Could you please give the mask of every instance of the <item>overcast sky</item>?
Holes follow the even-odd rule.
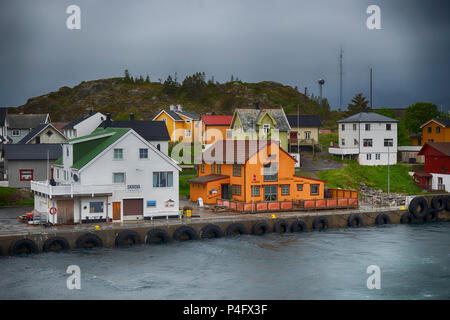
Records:
[[[201,71],[221,82],[229,80],[231,74],[246,82],[270,80],[298,87],[302,91],[305,86],[314,94],[318,94],[317,78],[325,78],[324,93],[333,109],[339,106],[339,46],[344,49],[344,106],[348,104],[355,93],[361,92],[369,96],[369,69],[374,68],[373,107],[404,107],[418,101],[429,101],[448,108],[450,100],[450,0],[393,0],[389,1],[343,0],[85,0],[0,0],[0,27],[1,39],[0,62],[2,74],[0,78],[0,106],[17,106],[26,102],[28,98],[54,91],[65,85],[72,87],[84,80],[121,76],[127,67],[133,75],[149,74],[152,82],[177,72],[180,80],[187,74]],[[66,26],[66,7],[76,3],[81,9],[81,30],[69,30]],[[381,30],[370,30],[366,27],[367,7],[373,3],[381,8]]]

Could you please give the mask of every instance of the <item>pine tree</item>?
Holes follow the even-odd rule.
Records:
[[[148,74],[147,74],[145,79],[145,83],[150,83],[150,79]]]
[[[352,103],[348,105],[348,114],[351,115],[366,111],[367,111],[368,106],[368,102],[364,96],[361,94],[363,93],[359,93],[355,95],[356,96],[352,99]]]

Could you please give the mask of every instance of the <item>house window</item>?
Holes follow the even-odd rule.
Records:
[[[370,131],[370,124],[365,124],[365,131]]]
[[[241,185],[232,185],[232,193],[233,195],[237,195],[240,196],[241,194]]]
[[[173,187],[173,172],[154,172],[153,175],[153,187]]]
[[[270,185],[268,186],[264,186],[264,201],[266,202],[270,202],[277,201],[277,185]]]
[[[204,173],[204,163],[202,163],[200,167],[201,173]]]
[[[366,154],[366,160],[371,160],[371,154]]]
[[[358,142],[355,138],[354,141],[354,145],[358,145]]]
[[[297,184],[297,191],[303,191],[303,184]]]
[[[15,136],[20,136],[20,130],[18,129],[13,129],[12,132],[12,136],[17,137]]]
[[[384,139],[384,146],[387,147],[392,147],[393,145],[393,139]]]
[[[391,124],[386,124],[386,129],[387,131],[391,131]]]
[[[270,124],[263,124],[263,133],[266,134],[269,132],[270,128]]]
[[[185,130],[185,137],[190,137],[191,135],[191,130]]]
[[[113,173],[113,182],[116,183],[125,183],[125,173],[121,172],[123,173]]]
[[[341,143],[344,147],[345,145],[345,139],[341,139]]]
[[[123,149],[114,149],[114,160],[122,160],[123,158]]]
[[[252,197],[255,197],[260,196],[260,187],[258,186],[252,186]]]
[[[241,174],[241,166],[237,164],[233,164],[233,176],[239,176],[240,178]]]
[[[436,133],[439,134],[440,132],[440,127],[436,127]]]
[[[227,139],[231,139],[232,137],[232,131],[231,130],[227,130],[226,133],[226,137]]]
[[[140,148],[139,151],[139,158],[142,159],[148,159],[148,149],[144,148]]]
[[[189,123],[187,124],[191,123],[191,120],[185,120],[185,123]]]
[[[89,213],[103,213],[104,211],[104,202],[100,202],[102,201],[98,202],[90,202],[89,205]]]
[[[221,173],[221,164],[217,164],[217,174],[220,175]]]
[[[318,195],[319,193],[319,184],[311,184],[310,189],[310,191],[311,195]]]
[[[211,165],[211,174],[215,174],[215,165],[213,162]]]
[[[353,124],[353,131],[356,131],[357,129],[357,125],[355,124]]]
[[[157,150],[160,151],[161,149],[161,148],[160,144],[157,144]]]
[[[428,133],[431,133],[432,132],[432,128],[430,127],[427,128]]]
[[[376,160],[380,160],[380,155],[378,152],[376,155],[375,153],[375,158]]]
[[[66,156],[69,157],[69,146],[66,146]]]
[[[344,131],[345,131],[345,124],[342,124],[341,126],[341,130]]]
[[[311,138],[311,132],[309,131],[307,131],[306,130],[305,135],[306,140],[312,139]]]
[[[363,139],[363,146],[366,147],[372,147],[373,145],[373,140],[371,139]]]
[[[290,185],[282,185],[281,188],[281,194],[284,195],[289,195],[290,193]]]
[[[32,169],[22,169],[19,171],[20,175],[20,181],[31,181],[33,180],[34,170]]]
[[[278,163],[272,162],[271,163],[265,164],[264,165],[264,181],[277,181],[278,177],[277,172],[278,174]]]
[[[50,129],[49,132],[48,130],[46,134],[49,138],[50,137],[54,134],[53,133]]]

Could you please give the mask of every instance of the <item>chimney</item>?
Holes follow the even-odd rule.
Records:
[[[106,119],[104,122],[104,129],[109,128],[107,127],[111,127],[112,122],[111,121],[111,115],[112,114],[108,113],[107,112]]]
[[[91,110],[90,108],[88,112],[90,117],[91,115],[92,117],[93,113],[94,113],[92,107]]]
[[[135,114],[131,113],[129,115],[129,120],[134,121],[134,115]]]
[[[261,109],[259,107],[259,102],[258,100],[255,104],[255,109],[257,110]]]

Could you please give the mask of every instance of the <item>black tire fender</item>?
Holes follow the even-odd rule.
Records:
[[[287,221],[283,220],[278,220],[274,225],[274,232],[279,233],[285,233],[289,232],[289,225]]]
[[[248,230],[247,229],[243,224],[239,223],[232,223],[227,227],[226,232],[227,236],[241,235],[245,235],[248,234]]]
[[[198,238],[198,236],[194,229],[190,227],[186,226],[182,226],[178,228],[177,228],[173,234],[173,239],[176,241],[180,241],[197,240]]]
[[[313,221],[312,226],[314,230],[324,230],[328,229],[328,220],[324,217],[320,216],[322,217],[316,217]]]
[[[375,222],[378,225],[391,224],[391,221],[389,215],[385,214],[380,214],[376,217]]]
[[[300,232],[307,231],[307,227],[306,223],[300,220],[296,220],[298,221],[294,221],[291,225],[291,232],[295,233],[296,232]]]
[[[439,214],[440,210],[430,208],[430,209],[427,210],[427,213],[425,217],[424,216],[424,221],[427,222],[435,222],[439,221]]]
[[[400,219],[400,223],[403,224],[408,224],[414,222],[414,217],[411,213],[407,212],[406,212],[402,214]]]
[[[68,242],[65,238],[57,236],[48,238],[44,243],[43,248],[43,252],[48,252],[53,251],[51,252],[70,250],[70,246]],[[53,247],[56,245],[59,245],[59,249]]]
[[[363,225],[363,220],[361,216],[359,214],[355,213],[349,216],[347,222],[348,227],[352,227],[350,228],[357,227],[362,227]],[[355,223],[356,221],[356,225]]]
[[[415,218],[420,219],[424,218],[426,214],[428,208],[428,204],[425,198],[421,197],[415,197],[410,203],[408,209],[409,211]]]
[[[450,212],[450,196],[446,196],[445,199],[446,199],[445,202],[445,207],[446,211]]]
[[[10,245],[9,250],[10,255],[19,255],[24,253],[27,254],[35,254],[39,252],[39,250],[35,242],[30,239],[26,238],[22,239],[17,240]],[[25,248],[26,252],[20,252],[24,250]]]
[[[141,238],[137,232],[132,230],[124,230],[120,232],[119,232],[115,240],[115,246],[117,247],[121,247],[141,244]]]
[[[434,198],[433,196],[431,203],[431,207],[436,210],[441,211],[445,209],[446,205],[446,200],[444,196],[435,196]]]
[[[200,238],[205,239],[217,238],[221,238],[223,235],[223,233],[221,229],[216,225],[212,224],[208,224],[201,229],[200,234]]]
[[[100,237],[95,234],[91,233],[86,233],[82,235],[76,240],[76,247],[80,249],[87,248],[92,248],[96,247],[99,248],[103,247],[103,243]],[[89,244],[91,244],[89,247],[85,246]]]
[[[164,230],[158,228],[154,228],[147,232],[146,237],[146,241],[145,239],[146,244],[159,244],[168,243],[169,241],[169,234]]]
[[[258,222],[253,226],[252,231],[253,234],[258,236],[266,234],[269,232],[269,228],[268,224],[262,221],[260,222]]]

